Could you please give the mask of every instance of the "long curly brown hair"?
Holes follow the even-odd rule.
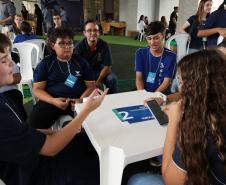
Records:
[[[178,64],[178,69],[183,82],[181,89],[181,95],[184,107],[184,113],[178,129],[178,136],[179,147],[181,151],[181,159],[187,169],[188,180],[187,184],[196,185],[207,185],[209,181],[208,177],[209,171],[209,164],[207,156],[208,143],[211,138],[219,153],[219,155],[225,167],[226,167],[226,60],[220,51],[214,50],[203,50],[184,57]]]

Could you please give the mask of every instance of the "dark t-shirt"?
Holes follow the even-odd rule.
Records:
[[[0,94],[0,155],[0,180],[1,178],[5,184],[10,185],[27,185],[31,176],[33,171],[37,166],[39,158],[39,153],[45,141],[46,136],[40,132],[39,132],[32,128],[27,124],[21,121],[23,119],[18,115],[17,115],[8,101],[4,97],[4,95]]]
[[[210,15],[207,19],[205,23],[200,29],[204,29],[219,28],[226,28],[226,10],[224,9],[219,9],[221,10],[217,10],[210,14]],[[217,45],[217,40],[219,36],[219,34],[217,33],[215,34],[214,34],[210,36],[209,36],[207,41],[208,47],[213,47]]]
[[[215,146],[212,141],[213,140],[209,140],[208,147],[207,155],[209,164],[209,171],[210,173],[209,178],[211,182],[211,185],[221,185],[226,184],[226,169],[225,169],[221,160],[219,157],[219,155]],[[175,148],[173,155],[173,160],[178,167],[183,170],[186,171],[186,167],[185,166],[181,161],[180,157],[181,153],[177,144],[176,143]]]
[[[37,39],[36,35],[31,34],[25,35],[27,34],[18,34],[20,35],[16,35],[16,36],[13,43],[20,43],[28,40]]]
[[[37,66],[34,72],[34,81],[35,83],[39,82],[46,81],[46,86],[45,90],[51,95],[54,97],[78,98],[79,98],[87,88],[85,81],[94,81],[94,77],[93,72],[89,65],[87,61],[83,59],[83,58],[76,55],[73,55],[70,61],[68,62],[70,70],[70,73],[78,79],[72,88],[64,84],[69,75],[69,71],[68,67],[67,62],[59,62],[56,57],[55,55],[50,55],[41,61]]]
[[[83,39],[83,40],[79,42],[76,46],[75,52],[86,59],[92,67],[93,70],[96,71],[101,71],[104,66],[111,66],[113,62],[112,61],[112,57],[110,49],[107,43],[104,41],[100,39],[99,38],[96,46],[92,51],[90,48],[87,42],[86,38]]]
[[[189,33],[191,37],[190,48],[197,49],[202,49],[203,47],[203,45],[202,38],[201,38],[197,36],[198,30],[201,26],[205,25],[205,21],[204,21],[200,24],[198,24],[196,19],[196,15],[192,15],[192,16],[187,19],[189,20],[187,20],[190,25],[188,28],[188,33]]]
[[[177,64],[176,61],[176,54],[170,50],[169,50],[165,48],[163,53],[162,56],[156,57],[151,54],[149,46],[145,48],[141,48],[136,51],[135,58],[135,71],[138,72],[142,72],[142,78],[144,86],[145,91],[153,92],[163,83],[164,79],[165,78],[169,78],[173,79],[175,75],[176,71]],[[150,72],[152,73],[156,73],[156,74],[155,78],[153,83],[147,81]],[[171,93],[170,89],[170,85],[165,91],[164,93],[166,94],[170,94]]]
[[[178,18],[177,13],[176,11],[173,11],[170,16],[170,20],[171,20],[175,17],[177,21],[177,16]]]
[[[0,1],[0,20],[2,20],[8,18],[10,16],[15,16],[16,14],[16,9],[15,7],[10,0],[6,0],[4,1]],[[13,22],[14,21],[10,21],[6,22],[6,25],[12,24]]]

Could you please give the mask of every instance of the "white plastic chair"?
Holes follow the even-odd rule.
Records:
[[[5,184],[0,178],[0,185],[5,185]]]
[[[139,31],[137,39],[141,42],[144,38],[145,34],[144,30],[145,26],[145,25],[144,21],[140,21],[140,23],[138,23],[138,31]]]
[[[177,44],[177,61],[179,61],[183,56],[187,55],[189,51],[190,39],[190,35],[186,33],[176,33],[176,34],[172,36],[167,40],[166,44],[166,48],[170,49],[170,44],[172,40],[175,40]]]
[[[33,101],[34,105],[36,101],[33,95],[32,90],[33,73],[32,64],[33,63],[32,60],[36,60],[34,62],[36,63],[38,60],[39,47],[35,44],[31,43],[21,42],[23,43],[19,43],[13,44],[13,48],[14,52],[16,49],[18,53],[20,58],[20,72],[22,77],[21,81],[18,85],[18,89],[22,92],[23,95],[23,91],[22,84],[26,84],[28,85],[33,99]],[[32,58],[32,51],[35,51],[36,53],[36,58]]]
[[[144,31],[140,30],[142,31],[139,31],[138,35],[138,39],[140,42],[144,39],[144,35],[145,35]]]
[[[57,121],[53,124],[51,128],[53,131],[57,131],[61,129],[62,128],[64,123],[67,122],[71,121],[73,118],[69,115],[63,115],[59,117]]]
[[[41,39],[34,39],[25,41],[26,42],[37,44],[39,48],[39,61],[37,62],[40,62],[44,57],[44,52],[46,44],[45,45],[45,40]]]

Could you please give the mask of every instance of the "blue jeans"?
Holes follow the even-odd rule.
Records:
[[[138,173],[132,176],[129,180],[127,185],[164,185],[164,183],[161,175],[149,172],[145,172],[143,173]]]

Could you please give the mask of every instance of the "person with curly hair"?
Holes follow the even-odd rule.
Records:
[[[165,111],[169,117],[169,121],[166,136],[163,152],[162,176],[148,172],[134,175],[128,182],[129,185],[148,185],[155,184],[180,185],[184,184],[195,185],[205,185],[210,184],[215,185],[222,184],[226,184],[226,121],[226,94],[226,58],[220,50],[203,50],[186,56],[178,63],[178,71],[177,75],[179,83],[181,98],[178,102],[172,103]]]

